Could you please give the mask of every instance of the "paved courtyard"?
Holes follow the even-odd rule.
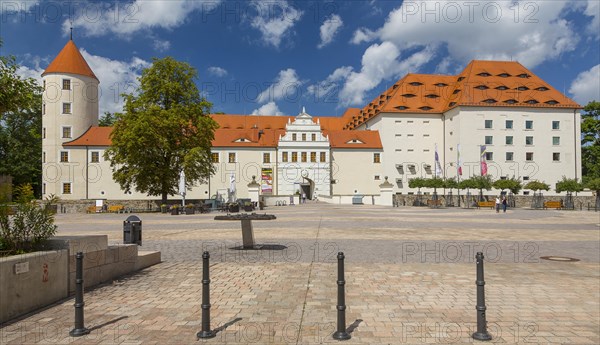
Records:
[[[278,220],[254,222],[256,242],[267,245],[261,250],[237,250],[242,241],[239,222],[213,221],[215,213],[196,215],[139,214],[143,224],[143,249],[162,251],[162,263],[85,292],[85,324],[93,331],[83,338],[70,338],[67,333],[73,328],[73,297],[3,326],[0,330],[0,344],[305,344],[338,343],[330,337],[336,326],[337,253],[342,250],[346,256],[346,283],[347,325],[352,336],[347,344],[457,344],[474,343],[470,336],[476,328],[475,252],[484,251],[488,328],[495,343],[600,344],[600,213],[584,211],[542,211],[518,209],[498,214],[488,209],[436,209],[405,207],[350,206],[311,203],[302,205],[267,208],[265,212],[276,215]],[[70,214],[57,216],[59,235],[107,234],[111,243],[121,243],[123,214]],[[211,253],[211,326],[219,332],[210,340],[196,340],[201,318],[201,256],[205,249]],[[580,260],[575,262],[548,261],[540,258],[545,256],[571,257]]]

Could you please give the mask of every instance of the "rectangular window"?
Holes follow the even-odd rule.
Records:
[[[69,152],[67,151],[61,151],[60,154],[60,162],[65,163],[69,162]]]
[[[282,162],[288,162],[288,152],[282,152]]]
[[[219,153],[213,153],[215,152],[211,153],[211,159],[212,163],[219,163],[220,159],[220,157]]]
[[[306,134],[304,133],[302,133],[302,141],[306,141]]]
[[[62,127],[62,138],[71,138],[72,136],[71,131],[71,127]]]
[[[307,162],[307,153],[305,152],[301,152],[301,162]]]
[[[62,89],[65,90],[71,90],[71,81],[68,79],[63,79],[62,82]]]
[[[373,156],[373,162],[376,163],[381,163],[381,158],[380,153],[374,153]]]
[[[263,163],[270,163],[270,153],[263,153]]]
[[[231,163],[235,163],[236,161],[236,153],[229,153],[228,156],[228,162]]]
[[[42,132],[42,139],[45,139],[46,137],[46,129],[47,128],[43,127]]]
[[[42,161],[44,163],[46,163],[46,152],[43,152]]]
[[[513,145],[513,136],[506,136],[505,140],[505,144],[508,145]]]
[[[99,163],[99,158],[100,156],[98,151],[92,151],[91,154],[91,163]]]
[[[42,186],[42,193],[45,194],[46,194],[46,183],[43,183]]]
[[[493,143],[493,136],[485,136],[485,144],[488,145],[492,145]]]
[[[529,176],[523,176],[523,181],[528,181],[529,180]]]
[[[552,144],[555,145],[560,145],[560,137],[553,137],[552,140]]]
[[[296,152],[292,152],[292,162],[297,162],[298,160],[298,153]]]
[[[317,161],[316,158],[316,152],[311,152],[310,155],[310,160],[311,162],[315,162]]]
[[[505,127],[507,129],[513,129],[513,120],[506,120]]]
[[[70,182],[66,183],[63,183],[62,193],[65,194],[71,194],[72,192],[72,187]]]
[[[292,136],[292,141],[296,141],[297,139],[297,134],[293,133]]]
[[[528,145],[533,145],[533,136],[526,136],[525,144]]]
[[[486,152],[485,155],[485,159],[488,161],[493,161],[493,152]]]
[[[45,115],[46,111],[46,105],[44,102],[42,105],[42,115]]]
[[[493,120],[485,120],[485,127],[486,129],[490,129],[493,128]]]
[[[560,128],[560,121],[552,121],[552,129],[555,130],[559,130]]]
[[[320,162],[326,162],[326,152],[320,152]]]
[[[533,161],[533,152],[526,152],[526,161]]]
[[[552,155],[554,163],[555,162],[559,162],[560,160],[560,153],[556,152],[555,151]]]
[[[311,141],[316,141],[316,134],[314,133],[312,134],[311,135]]]
[[[374,178],[374,180],[380,180],[380,175],[375,175]]]
[[[514,155],[514,153],[512,152],[506,152],[506,161],[513,161]]]
[[[63,109],[62,113],[65,114],[71,114],[71,103],[63,103]]]
[[[525,123],[525,128],[529,130],[533,129],[533,121],[531,120],[527,120]]]

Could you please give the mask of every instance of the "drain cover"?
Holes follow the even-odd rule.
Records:
[[[540,259],[552,261],[567,262],[575,262],[580,261],[579,259],[567,257],[557,256],[541,256]]]

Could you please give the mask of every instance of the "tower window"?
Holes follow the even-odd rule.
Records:
[[[67,183],[63,183],[62,187],[62,193],[65,194],[71,194],[72,192],[72,184],[69,182],[65,182]]]
[[[63,79],[62,82],[62,89],[65,90],[71,90],[71,83],[70,79]]]
[[[71,103],[63,103],[63,109],[62,113],[65,114],[71,114]]]
[[[44,126],[42,129],[42,139],[45,139],[46,137],[46,129]]]
[[[93,163],[99,163],[100,161],[99,156],[100,158],[99,152],[97,151],[92,151],[91,153],[90,162]]]
[[[61,151],[60,154],[60,162],[63,163],[68,163],[69,161],[69,152],[67,151]]]
[[[45,115],[46,111],[46,105],[44,102],[42,105],[42,115]]]
[[[69,126],[65,127],[62,127],[62,138],[72,138],[72,134],[71,127]]]
[[[46,152],[43,152],[42,159],[42,163],[46,163]]]

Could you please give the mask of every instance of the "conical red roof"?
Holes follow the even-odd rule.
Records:
[[[98,80],[94,73],[85,60],[72,40],[69,41],[41,75],[43,76],[49,73],[68,73],[81,75],[93,78]]]

